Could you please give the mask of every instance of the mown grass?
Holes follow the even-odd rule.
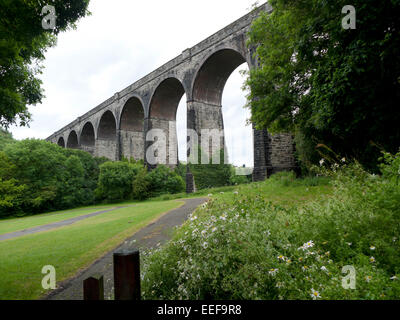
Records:
[[[43,266],[50,265],[55,267],[57,274],[57,283],[71,277],[81,269],[89,266],[92,262],[117,246],[127,238],[159,217],[164,213],[183,205],[182,201],[152,201],[137,204],[136,206],[116,210],[83,220],[72,225],[41,233],[21,237],[0,242],[0,299],[36,299],[46,292],[41,288],[41,281],[44,276],[41,272]],[[45,216],[37,218],[42,222]],[[34,224],[33,219],[30,224]]]
[[[10,233],[44,225],[52,223],[58,222],[88,214],[109,209],[116,207],[112,205],[98,205],[100,206],[85,207],[76,209],[46,213],[26,217],[16,218],[11,218],[3,220],[0,220],[0,234]]]

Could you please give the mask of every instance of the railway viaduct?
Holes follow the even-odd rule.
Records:
[[[147,134],[155,128],[164,132],[168,152],[164,158],[167,165],[174,166],[178,161],[178,148],[176,128],[176,116],[178,104],[185,93],[187,98],[187,128],[197,133],[200,140],[202,129],[214,129],[223,130],[224,126],[222,111],[222,96],[225,84],[233,71],[242,64],[247,63],[250,69],[258,66],[253,51],[246,46],[247,34],[252,22],[259,14],[261,10],[271,11],[271,7],[266,3],[193,47],[183,51],[180,55],[113,96],[82,116],[50,136],[47,140],[67,148],[82,149],[96,156],[103,156],[116,161],[123,157],[147,160],[147,150],[156,142],[158,138],[149,138]],[[254,152],[254,162],[253,181],[260,181],[277,171],[290,170],[295,167],[292,136],[287,134],[270,135],[266,130],[253,130],[253,140]]]

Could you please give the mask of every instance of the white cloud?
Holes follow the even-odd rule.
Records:
[[[255,0],[205,0],[201,1],[185,0],[156,1],[108,0],[92,0],[89,9],[93,15],[80,20],[77,30],[71,30],[60,35],[57,46],[46,53],[45,68],[42,78],[46,97],[40,105],[29,107],[34,119],[29,128],[10,128],[15,138],[22,139],[31,137],[38,138],[45,138],[93,108],[102,102],[179,54],[185,49],[193,46],[247,13]],[[227,83],[223,99],[223,113],[230,160],[239,165],[243,164],[252,165],[251,128],[244,125],[249,113],[241,108],[245,103],[245,94],[240,90],[243,79],[236,70]],[[186,138],[182,138],[182,123],[187,123],[180,107],[178,111],[178,123],[179,141],[182,146]],[[233,136],[234,143],[230,142]]]

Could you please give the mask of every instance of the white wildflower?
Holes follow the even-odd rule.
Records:
[[[376,259],[374,257],[370,257],[369,261],[372,263],[375,263],[376,261]]]
[[[277,273],[279,269],[271,269],[270,268],[269,273],[271,276],[275,276]]]
[[[328,273],[329,271],[328,270],[324,265],[323,267],[322,265],[321,270]]]
[[[311,292],[311,298],[312,296],[313,300],[317,300],[317,299],[321,298],[320,293],[312,288],[311,290],[312,294]]]
[[[311,239],[310,241],[304,244],[299,248],[298,249],[299,251],[300,249],[304,251],[315,246],[314,242]]]

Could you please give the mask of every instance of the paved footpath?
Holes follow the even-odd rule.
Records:
[[[42,299],[49,300],[83,300],[83,282],[86,278],[98,274],[104,275],[104,285],[105,299],[109,299],[112,295],[113,275],[113,252],[121,250],[148,248],[153,248],[168,241],[171,237],[174,227],[181,225],[196,208],[209,200],[206,198],[200,198],[196,199],[186,199],[184,205],[165,214],[160,219],[137,232],[137,233],[123,243],[117,248],[109,252],[104,256],[95,262],[87,269],[77,275],[73,278],[62,283],[58,284],[58,288]]]
[[[85,219],[102,214],[116,210],[121,209],[127,207],[117,207],[106,210],[100,211],[85,215],[53,223],[45,225],[14,232],[0,235],[0,241],[7,240],[23,236],[37,233],[51,230],[66,226]]]

